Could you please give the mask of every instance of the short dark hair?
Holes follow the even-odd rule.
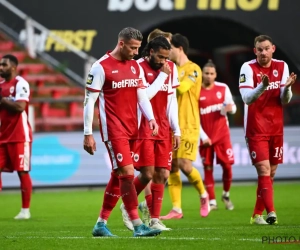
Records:
[[[175,47],[177,48],[182,47],[185,54],[187,54],[189,47],[189,40],[184,36],[178,33],[177,33],[173,35],[172,34],[171,44]]]
[[[170,50],[171,48],[171,46],[167,39],[163,36],[158,36],[156,37],[147,43],[142,52],[142,57],[146,57],[150,55],[150,51],[152,48],[155,52],[159,50],[160,49]]]
[[[18,60],[16,56],[15,58],[15,56],[11,54],[6,54],[8,55],[5,55],[1,58],[6,59],[10,59],[8,60],[16,66],[18,66]]]
[[[257,42],[271,41],[270,42],[272,45],[273,43],[273,41],[271,37],[267,35],[260,35],[256,37],[255,36],[254,43],[254,47],[255,47]]]
[[[203,68],[208,67],[212,67],[216,69],[216,67],[212,60],[210,58],[207,63],[203,66]]]
[[[141,32],[138,30],[134,28],[130,27],[127,27],[123,29],[119,32],[118,37],[118,39],[125,39],[123,40],[128,41],[132,39],[136,40],[141,41],[143,40],[143,36]]]

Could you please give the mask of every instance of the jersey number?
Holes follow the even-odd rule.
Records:
[[[283,147],[278,148],[280,147],[276,147],[275,150],[275,155],[272,157],[277,158],[281,158],[283,153]]]

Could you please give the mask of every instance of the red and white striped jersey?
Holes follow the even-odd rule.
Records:
[[[103,141],[119,139],[137,139],[138,133],[138,119],[137,121],[138,108],[137,89],[146,87],[145,82],[140,70],[140,67],[135,60],[121,61],[114,58],[108,52],[104,56],[94,63],[89,73],[86,85],[86,89],[92,92],[100,92],[99,97],[97,101],[97,105],[99,109],[99,116],[100,130]]]
[[[0,143],[28,142],[32,142],[32,130],[28,118],[28,107],[30,92],[29,84],[25,79],[20,76],[17,76],[9,82],[5,81],[0,82],[0,86],[2,98],[7,98],[13,101],[25,101],[27,104],[24,111],[20,113],[10,111],[0,105]]]
[[[171,69],[171,72],[165,81],[160,90],[151,100],[151,103],[155,118],[156,121],[159,127],[159,132],[157,136],[153,137],[152,135],[152,131],[149,126],[149,123],[145,117],[141,114],[141,119],[139,131],[139,139],[164,140],[169,140],[170,130],[170,124],[168,120],[167,108],[168,102],[168,95],[172,95],[175,90],[179,85],[178,78],[178,74],[176,66],[172,61],[167,61]],[[141,67],[146,81],[147,85],[151,85],[155,80],[161,71],[152,69],[149,63],[142,58],[137,61]]]
[[[241,68],[240,74],[239,85],[240,91],[243,96],[242,89],[248,88],[253,89],[262,83],[261,77],[261,73],[268,75],[270,83],[268,87],[258,99],[249,105],[245,104],[244,117],[244,125],[246,137],[260,136],[283,135],[283,109],[280,96],[281,90],[284,86],[289,74],[289,70],[287,65],[284,61],[272,59],[270,67],[266,68],[260,66],[256,60],[254,60],[244,63]]]

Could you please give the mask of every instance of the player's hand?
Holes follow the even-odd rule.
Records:
[[[270,83],[269,78],[268,76],[262,73],[260,73],[261,77],[262,83],[265,87],[268,87]]]
[[[297,78],[297,75],[292,72],[290,76],[288,78],[285,84],[285,87],[289,87],[293,85],[295,82]]]
[[[88,152],[89,154],[94,155],[94,151],[96,151],[96,143],[93,137],[93,135],[84,135],[84,143],[83,141],[84,150]]]
[[[162,66],[160,70],[168,75],[170,74],[171,70],[170,66],[169,66],[168,62],[165,62],[163,66]]]
[[[212,145],[211,139],[209,138],[207,138],[207,139],[203,141],[203,145],[204,147],[208,147]]]
[[[233,105],[231,104],[227,104],[224,108],[225,112],[228,113],[226,112],[231,112],[232,111],[232,107]]]
[[[180,136],[175,136],[174,134],[173,143],[173,150],[178,150],[180,146]]]
[[[154,119],[153,119],[149,121],[149,125],[151,130],[153,130],[152,135],[152,136],[156,136],[158,133],[159,126],[158,125]]]

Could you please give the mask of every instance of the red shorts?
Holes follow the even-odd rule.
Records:
[[[32,143],[30,142],[18,142],[16,143],[8,143],[0,144],[0,168],[3,172],[24,171],[30,171],[31,169],[31,149]]]
[[[110,159],[112,165],[112,169],[117,169],[118,167],[122,167],[128,165],[133,164],[132,159],[134,152],[134,148],[133,150],[134,144],[134,140],[122,139],[117,139],[119,140],[106,141],[105,143]]]
[[[169,140],[156,140],[140,139],[142,140],[137,140],[135,143],[135,153],[133,159],[135,168],[138,170],[141,167],[145,167],[149,166],[160,167],[165,168],[169,170],[171,169],[172,155],[172,147]]]
[[[201,158],[202,158],[203,165],[209,166],[213,166],[214,154],[215,152],[216,154],[216,160],[217,164],[228,164],[233,165],[234,163],[234,156],[232,146],[230,140],[226,140],[226,141],[218,143],[208,147],[200,146],[200,150],[199,148]]]
[[[252,162],[253,165],[261,161],[268,160],[269,160],[271,165],[276,165],[282,163],[283,163],[283,136],[282,135],[278,136],[259,136],[247,138],[246,136],[246,142],[250,155]]]

